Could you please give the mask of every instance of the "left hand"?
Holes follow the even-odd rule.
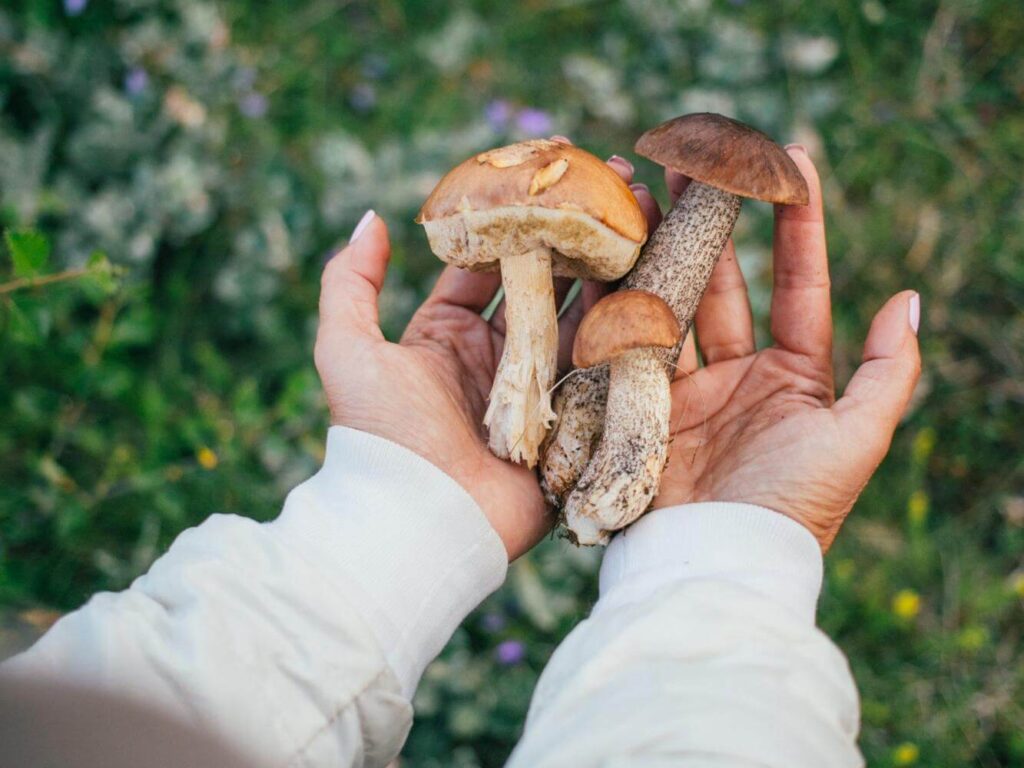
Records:
[[[315,362],[327,396],[332,424],[348,426],[391,440],[417,453],[454,479],[475,499],[506,546],[510,561],[525,552],[549,531],[554,522],[545,505],[534,471],[500,460],[488,451],[482,421],[504,340],[504,314],[500,307],[490,322],[480,316],[500,288],[500,273],[472,273],[452,267],[445,268],[428,298],[413,317],[398,344],[387,342],[379,326],[378,297],[384,282],[390,251],[386,224],[372,213],[347,246],[329,261],[323,273]],[[586,285],[582,296],[559,321],[560,365],[567,368],[575,331],[584,310],[600,296],[602,286]],[[626,161],[612,160],[609,164],[629,183],[633,170]],[[634,192],[645,211],[657,210],[645,187]],[[556,300],[562,301],[573,281],[556,279]]]

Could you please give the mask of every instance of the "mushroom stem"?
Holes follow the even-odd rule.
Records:
[[[566,524],[577,543],[585,545],[606,544],[611,533],[635,519],[634,509],[644,510],[656,491],[667,456],[671,404],[670,381],[664,363],[665,349],[639,348],[625,353],[610,362],[605,427],[600,446],[567,499],[565,508]]]
[[[634,268],[623,281],[622,288],[642,290],[658,295],[672,308],[685,337],[710,279],[711,274],[734,227],[741,207],[741,198],[731,193],[697,181],[692,181],[651,238]]]
[[[732,231],[739,213],[741,201],[739,196],[693,180],[644,247],[634,268],[623,280],[621,288],[647,291],[663,298],[677,318],[684,340],[719,257]],[[590,374],[572,377],[562,386],[556,405],[558,414],[556,427],[549,436],[542,469],[542,485],[549,500],[562,499],[577,483],[591,459],[592,449],[613,419],[611,403],[606,404],[603,392],[607,386],[607,373],[602,366]],[[680,352],[681,342],[670,356],[659,359],[668,373]],[[634,518],[642,514],[657,488],[656,482],[650,496]],[[652,434],[649,439],[654,443],[663,438]]]
[[[493,384],[484,423],[489,429],[489,446],[497,456],[533,467],[537,462],[540,446],[554,418],[550,393],[557,371],[557,317],[552,278],[550,249],[542,248],[501,260],[501,273],[505,296],[506,335],[503,353]]]
[[[561,507],[565,498],[575,485],[583,469],[588,463],[602,432],[608,392],[609,368],[608,363],[576,371],[557,390],[554,401],[555,421],[543,450],[541,484],[546,500],[555,508]]]

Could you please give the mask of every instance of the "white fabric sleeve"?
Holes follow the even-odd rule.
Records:
[[[859,698],[844,655],[813,624],[822,579],[822,556],[815,538],[798,523],[769,509],[743,504],[702,503],[668,508],[651,513],[612,540],[602,563],[600,597],[590,617],[578,626],[555,652],[536,688],[523,738],[508,764],[514,768],[553,766],[673,766],[813,768],[864,765],[855,742],[859,728]]]
[[[425,665],[439,652],[462,619],[504,580],[508,561],[504,546],[473,499],[452,479],[417,455],[387,440],[346,428],[331,427],[323,469],[289,495],[279,519],[267,524],[219,514],[180,535],[166,555],[122,593],[96,595],[85,607],[61,619],[34,647],[4,664],[4,672],[85,684],[135,699],[217,733],[266,764],[305,766],[384,766],[398,753],[412,723],[411,697]]]

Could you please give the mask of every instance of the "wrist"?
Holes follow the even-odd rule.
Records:
[[[753,492],[747,487],[730,487],[727,482],[723,487],[718,487],[697,495],[694,501],[704,503],[722,502],[732,504],[751,505],[770,510],[790,520],[804,528],[817,541],[822,554],[827,553],[852,505],[852,501],[838,512],[830,511],[841,503],[834,499],[829,499],[825,493],[810,491],[790,483],[790,492],[784,498],[772,493]]]
[[[482,455],[463,465],[462,470],[451,475],[474,499],[505,546],[509,563],[523,555],[549,533],[555,521],[544,501],[534,472],[499,459],[492,455],[486,447],[481,446],[479,451]]]
[[[611,605],[642,600],[668,584],[685,581],[725,581],[745,587],[781,604],[813,623],[823,570],[821,552],[816,540],[807,529],[790,518],[763,507],[745,503],[703,502],[666,507],[652,511],[613,539],[605,554],[601,570],[601,604]]]

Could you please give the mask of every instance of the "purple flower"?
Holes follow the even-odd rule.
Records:
[[[88,0],[64,0],[64,9],[67,16],[78,16],[84,11],[88,3]]]
[[[517,118],[517,125],[520,131],[531,136],[536,136],[547,135],[551,131],[553,123],[552,118],[545,112],[541,110],[533,108],[525,108],[518,113]]]
[[[489,612],[483,616],[482,621],[483,628],[488,632],[493,633],[500,632],[506,625],[506,620],[503,614],[496,612]]]
[[[372,109],[376,103],[376,92],[374,87],[368,83],[360,83],[354,87],[350,95],[349,100],[354,109],[359,112],[365,113]]]
[[[494,131],[501,131],[505,129],[512,115],[512,110],[510,105],[507,101],[498,99],[490,102],[486,107],[484,111],[485,118]]]
[[[148,74],[145,69],[138,67],[133,67],[126,75],[124,79],[124,91],[131,96],[137,96],[146,90],[149,82]]]
[[[262,117],[266,114],[269,105],[266,97],[259,92],[253,91],[243,96],[239,102],[239,108],[242,114],[249,118],[257,119]]]
[[[523,661],[526,650],[525,646],[521,641],[515,640],[506,640],[499,644],[495,651],[495,655],[499,663],[506,666],[516,665]]]

